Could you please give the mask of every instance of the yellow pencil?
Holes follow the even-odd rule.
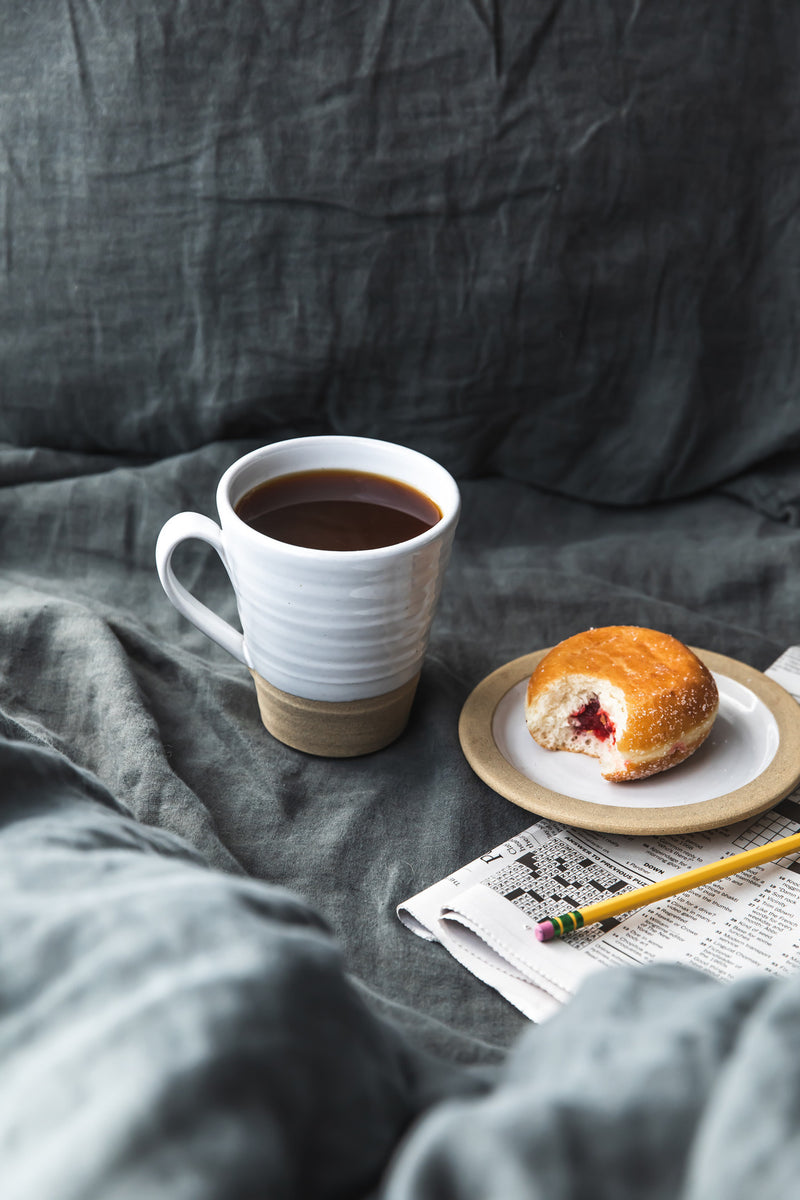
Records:
[[[536,925],[534,932],[537,939],[544,942],[559,938],[591,923],[595,923],[720,879],[800,851],[800,833],[798,833],[667,878],[662,881],[623,893],[619,893],[610,899],[592,904],[556,917],[545,918]]]

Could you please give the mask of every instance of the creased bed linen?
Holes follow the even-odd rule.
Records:
[[[798,16],[793,6],[754,0],[582,3],[450,0],[437,4],[238,0],[0,3],[0,1194],[3,1200],[377,1200],[520,1200],[524,1197],[786,1198],[798,1178],[798,982],[755,978],[728,988],[673,968],[603,973],[559,1017],[536,1029],[442,952],[410,936],[395,918],[395,904],[525,827],[532,818],[478,781],[459,750],[457,718],[468,693],[493,668],[591,625],[638,622],[763,669],[800,636],[800,234]],[[464,508],[410,724],[398,742],[372,757],[334,762],[294,753],[263,731],[249,674],[174,612],[155,578],[154,543],[163,521],[185,508],[212,516],[216,479],[242,453],[271,440],[320,432],[383,436],[431,453],[458,476]],[[174,557],[180,579],[230,622],[237,619],[228,577],[208,548],[186,544]]]
[[[606,1171],[608,1195],[632,1194],[646,1176],[652,1196],[744,1196],[762,1155],[778,1155],[758,1195],[776,1195],[795,1157],[791,1136],[772,1146],[794,1111],[795,1057],[778,1049],[794,1036],[795,984],[758,980],[730,990],[681,972],[613,972],[557,1020],[535,1030],[444,954],[408,935],[393,915],[397,901],[528,824],[531,816],[485,788],[466,764],[457,742],[457,714],[473,685],[500,663],[592,623],[639,622],[764,667],[796,636],[797,529],[722,493],[624,511],[571,501],[501,478],[462,481],[464,510],[414,711],[406,734],[382,753],[350,761],[315,759],[281,747],[260,726],[250,675],[178,617],[160,590],[151,557],[160,522],[187,505],[212,514],[214,480],[250,443],[235,441],[152,462],[78,471],[66,460],[63,479],[15,450],[0,456],[2,557],[0,596],[3,858],[0,1126],[5,1195],[26,1200],[120,1196],[280,1196],[503,1197],[579,1195]],[[231,588],[212,553],[187,546],[177,569],[182,579],[227,618],[236,620]],[[742,1161],[733,1173],[727,1143],[734,1135]]]
[[[795,219],[800,193],[794,150],[800,131],[799,24],[793,4],[697,0],[689,15],[680,4],[614,0],[601,6],[545,0],[440,0],[440,4],[197,0],[121,0],[115,5],[53,0],[30,7],[4,0],[0,44],[1,439],[25,446],[155,455],[291,428],[380,435],[427,450],[460,475],[493,471],[577,497],[624,504],[671,498],[710,487],[800,443],[795,381],[800,279]]]
[[[2,1009],[0,1013],[0,1145],[4,1196],[11,1200],[56,1197],[342,1196],[366,1192],[413,1114],[449,1089],[470,1090],[469,1078],[408,1051],[389,1026],[373,1017],[343,973],[339,951],[322,922],[300,898],[282,889],[212,871],[179,839],[135,822],[97,784],[47,748],[1,739],[3,789],[0,811],[0,902],[2,909]]]
[[[46,747],[1,738],[3,790],[0,808],[0,898],[3,932],[0,1025],[0,1131],[4,1196],[12,1200],[162,1197],[222,1198],[379,1196],[389,1200],[521,1200],[532,1197],[767,1198],[790,1195],[799,1162],[796,1132],[800,1103],[798,980],[746,979],[728,987],[680,967],[621,968],[596,975],[561,1014],[517,1039],[500,1068],[472,1070],[432,1057],[370,1008],[345,974],[340,950],[317,915],[297,896],[271,885],[210,869],[177,837],[135,822],[97,781]]]

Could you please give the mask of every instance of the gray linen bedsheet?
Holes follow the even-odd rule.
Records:
[[[186,504],[210,512],[215,478],[249,443],[217,443],[188,454],[134,466],[7,450],[1,456],[2,593],[0,915],[0,1130],[4,1200],[107,1197],[389,1196],[394,1197],[779,1196],[796,1167],[798,983],[756,979],[728,988],[676,968],[607,973],[591,983],[560,1017],[536,1029],[437,948],[412,937],[394,917],[397,902],[527,825],[531,816],[490,791],[467,766],[457,742],[457,714],[470,689],[494,666],[592,623],[641,622],[764,667],[796,636],[797,524],[768,518],[735,497],[717,493],[638,510],[601,508],[495,478],[463,481],[464,513],[410,726],[398,742],[376,755],[349,761],[314,759],[280,746],[260,726],[250,676],[173,612],[154,575],[153,544],[162,520]],[[181,576],[225,616],[236,620],[231,590],[213,554],[186,548]]]
[[[756,978],[729,987],[672,967],[599,974],[555,1020],[536,1028],[438,948],[411,936],[394,916],[399,902],[526,826],[532,818],[478,781],[459,750],[457,720],[468,693],[492,668],[593,624],[643,623],[763,669],[800,636],[800,234],[798,19],[794,7],[749,0],[554,2],[283,0],[0,0],[0,1200],[562,1200],[770,1200],[794,1195],[800,1170],[799,981]],[[411,721],[403,737],[380,754],[346,762],[309,758],[278,745],[260,726],[250,675],[174,612],[155,578],[154,543],[164,520],[187,507],[212,515],[216,479],[242,453],[269,440],[321,432],[383,436],[431,453],[459,477],[464,510]],[[175,557],[180,578],[229,620],[237,619],[229,583],[212,551],[185,545]]]

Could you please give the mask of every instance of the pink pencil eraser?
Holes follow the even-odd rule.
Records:
[[[544,942],[555,939],[555,928],[551,920],[545,920],[535,925],[534,933],[537,940]]]

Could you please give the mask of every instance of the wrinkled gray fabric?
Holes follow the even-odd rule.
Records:
[[[381,1197],[385,1200],[558,1200],[570,1197],[729,1200],[790,1195],[800,1162],[796,1133],[800,1109],[798,982],[754,977],[725,987],[690,969],[666,966],[601,972],[557,1018],[519,1038],[499,1071],[467,1071],[433,1059],[369,1009],[344,975],[340,953],[317,915],[292,892],[208,869],[191,848],[171,835],[133,821],[96,780],[48,749],[0,738],[0,897],[3,937],[0,947],[0,1132],[4,1196],[11,1200],[159,1197],[249,1200],[259,1197]]]
[[[386,1200],[506,1200],[553,1200],[590,1195],[594,1200],[734,1200],[791,1193],[800,1161],[797,1133],[800,1104],[797,1071],[787,1064],[798,1052],[800,988],[796,979],[779,985],[755,977],[723,989],[698,974],[674,966],[609,972],[586,984],[573,1002],[545,1028],[532,1031],[521,1041],[496,1087],[487,1096],[451,1100],[428,1113],[399,1155],[384,1194]]]
[[[753,1125],[737,1143],[741,1179],[751,1179],[762,1154],[778,1154],[759,1197],[779,1196],[783,1171],[795,1170],[792,1139],[778,1146],[773,1131],[794,1112],[795,1057],[780,1050],[796,1025],[793,984],[769,986],[776,1000],[753,1008],[764,984],[728,989],[694,976],[609,973],[557,1021],[530,1032],[519,1014],[442,952],[407,933],[394,916],[396,903],[528,825],[532,816],[491,792],[472,774],[457,745],[458,713],[471,688],[494,666],[589,624],[638,621],[765,668],[796,635],[800,532],[725,495],[710,495],[649,508],[617,510],[570,501],[501,478],[462,482],[463,514],[411,723],[397,743],[376,755],[349,761],[310,758],[280,746],[261,727],[250,675],[173,612],[154,574],[153,547],[162,520],[184,506],[210,512],[217,474],[251,444],[237,441],[133,467],[63,460],[7,450],[0,458],[2,547],[0,715],[23,779],[49,754],[38,786],[14,787],[7,764],[0,772],[7,825],[0,834],[0,943],[5,957],[0,1002],[0,1143],[13,1200],[88,1200],[95,1196],[317,1197],[503,1197],[583,1195],[602,1166],[610,1195],[635,1195],[635,1181],[670,1164],[656,1197],[737,1196],[721,1146],[749,1113]],[[222,614],[236,620],[230,585],[211,551],[187,546],[178,566],[180,577]],[[597,1073],[612,1057],[622,1091],[612,1108]],[[565,1106],[574,1138],[552,1133]],[[500,1174],[472,1169],[495,1154],[502,1160]],[[463,1127],[446,1098],[468,1102]],[[692,1069],[695,1042],[710,1044]],[[65,1153],[82,1171],[61,1172]],[[320,1071],[325,1094],[306,1082]]]
[[[462,475],[492,471],[584,498],[623,504],[688,494],[740,473],[780,450],[800,450],[797,355],[800,290],[795,222],[800,193],[794,148],[800,135],[800,24],[794,6],[751,0],[697,0],[688,21],[682,5],[614,0],[604,5],[472,0],[384,3],[128,0],[111,5],[49,0],[31,7],[4,0],[0,10],[0,362],[0,437],[16,443],[130,455],[178,452],[221,438],[329,431],[382,435],[426,449]]]
[[[155,575],[153,553],[158,529],[171,513],[190,506],[211,514],[217,477],[250,443],[220,444],[150,465],[10,486],[1,489],[3,670],[0,679],[0,706],[28,736],[40,738],[101,778],[141,821],[176,832],[220,869],[254,875],[298,889],[344,940],[348,963],[362,980],[417,1021],[419,1012],[432,1016],[431,1043],[471,1058],[505,1045],[522,1022],[446,958],[424,950],[395,920],[395,904],[525,826],[529,816],[483,787],[461,755],[457,738],[458,713],[473,686],[500,664],[591,624],[638,623],[666,629],[689,642],[766,667],[797,634],[798,530],[755,513],[733,498],[714,496],[648,509],[615,511],[546,495],[506,480],[463,482],[463,513],[411,722],[402,739],[378,755],[340,763],[299,755],[274,742],[260,724],[250,675],[172,610]],[[176,563],[180,578],[226,618],[236,621],[234,596],[214,553],[199,545],[186,547]],[[18,479],[17,455],[8,456],[11,473]]]
[[[0,905],[2,909],[0,1040],[0,1152],[4,1200],[104,1197],[334,1197],[363,1194],[376,1180],[409,1119],[443,1093],[476,1090],[480,1081],[409,1052],[389,1026],[372,1017],[342,971],[339,951],[316,915],[292,892],[208,870],[188,845],[128,819],[102,790],[48,750],[0,741]]]
[[[459,750],[457,719],[470,690],[493,668],[593,624],[642,623],[763,669],[800,636],[800,407],[798,399],[798,19],[791,7],[760,2],[557,4],[380,4],[49,0],[26,6],[0,0],[0,1191],[4,1200],[255,1200],[622,1197],[785,1200],[797,1177],[799,981],[750,980],[729,988],[677,968],[599,974],[557,1019],[537,1029],[439,949],[411,936],[395,918],[396,904],[524,828],[532,818],[478,781]],[[458,474],[464,509],[410,723],[396,744],[362,760],[318,760],[282,747],[262,729],[250,674],[174,612],[155,577],[154,544],[163,521],[184,508],[212,515],[216,479],[243,452],[283,436],[327,431],[382,436],[427,450]],[[180,579],[229,621],[237,618],[229,580],[209,548],[185,544],[174,557]]]

